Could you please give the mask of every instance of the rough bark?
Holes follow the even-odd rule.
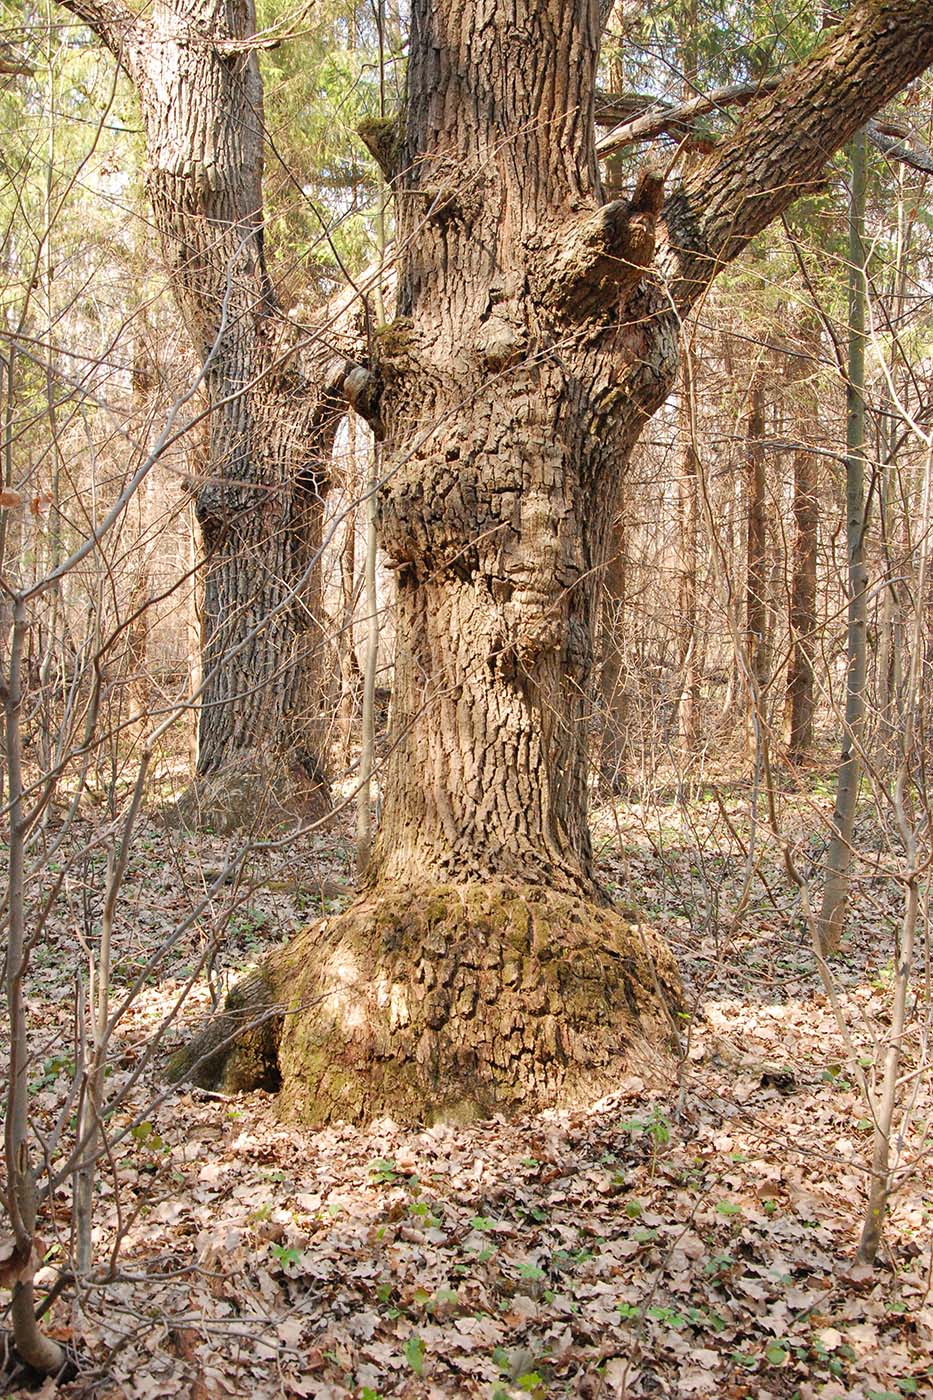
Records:
[[[739,254],[749,241],[819,179],[831,155],[845,145],[873,114],[933,62],[933,13],[928,5],[911,0],[861,0],[842,23],[831,30],[806,61],[794,67],[775,90],[749,105],[731,136],[708,157],[665,204],[664,220],[673,257],[670,281],[672,295],[680,307],[692,305],[721,268]]]
[[[678,1003],[679,979],[672,957],[660,940],[633,917],[537,886],[495,881],[375,891],[348,913],[302,934],[278,960],[271,975],[256,975],[236,990],[225,1011],[173,1061],[171,1075],[233,1092],[246,1087],[282,1085],[280,1107],[287,1116],[316,1124],[336,1118],[365,1119],[387,1111],[398,1121],[465,1121],[504,1111],[583,1101],[614,1089],[625,1064],[656,1068],[659,1056],[645,1048],[671,1037],[671,1023],[664,1007]]]
[[[317,556],[329,452],[338,418],[337,393],[344,363],[327,348],[299,351],[299,331],[282,314],[266,265],[263,242],[263,115],[252,0],[191,0],[179,7],[157,2],[138,16],[112,0],[64,0],[115,52],[138,91],[147,145],[147,188],[171,286],[197,358],[205,368],[210,431],[203,472],[194,484],[204,550],[201,706],[196,784],[180,807],[186,821],[200,815],[216,827],[254,822],[264,791],[275,809],[282,795],[314,800],[324,783],[319,727]]]
[[[627,544],[625,522],[625,504],[621,491],[613,526],[613,539],[609,558],[604,571],[604,593],[601,622],[601,647],[602,657],[600,681],[602,696],[602,734],[600,748],[600,765],[603,778],[614,793],[624,793],[629,776],[631,745],[630,718],[625,653],[625,617],[627,570]]]
[[[592,5],[523,4],[520,26],[486,25],[474,7],[415,5],[403,167],[412,174],[399,195],[399,318],[380,339],[381,417],[396,464],[379,502],[383,545],[398,570],[399,631],[407,642],[396,663],[395,711],[399,740],[390,760],[374,864],[380,880],[508,878],[595,895],[586,807],[586,723],[594,665],[593,626],[600,570],[608,556],[616,468],[643,425],[642,402],[660,397],[676,368],[676,338],[670,313],[658,315],[660,333],[626,346],[621,303],[650,309],[649,294],[637,279],[653,242],[660,186],[650,171],[630,198],[599,210],[591,109],[599,30]],[[526,60],[529,47],[545,57],[546,84]],[[440,206],[425,220],[426,198]],[[432,192],[451,188],[443,204]]]
[[[289,950],[266,973],[282,992],[283,1030],[278,1052],[284,1106],[313,1120],[386,1111],[404,1119],[522,1102],[525,1106],[602,1091],[620,1050],[657,1037],[677,993],[674,969],[662,948],[638,960],[640,940],[606,907],[595,876],[587,818],[587,723],[595,674],[594,636],[600,575],[609,557],[616,488],[636,439],[676,379],[681,315],[725,262],[819,173],[838,142],[933,56],[933,14],[920,21],[914,4],[864,4],[784,86],[752,107],[738,133],[659,205],[657,178],[649,172],[630,199],[602,209],[594,139],[593,94],[602,17],[597,0],[515,0],[509,11],[460,0],[413,0],[407,107],[398,130],[398,317],[376,337],[371,377],[356,400],[385,442],[386,478],[378,500],[382,544],[398,578],[398,645],[392,743],[368,892],[355,908],[300,944],[301,983]],[[437,947],[428,914],[434,893],[442,900]],[[508,951],[522,929],[521,971]],[[478,889],[485,902],[463,918]]]

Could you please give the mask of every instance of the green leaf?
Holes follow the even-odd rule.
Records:
[[[652,1319],[661,1322],[675,1330],[679,1330],[688,1325],[688,1318],[675,1309],[662,1305],[653,1305],[647,1309],[647,1316]]]
[[[414,1372],[420,1377],[423,1373],[425,1350],[425,1344],[422,1338],[413,1333],[406,1342],[404,1350],[405,1359]]]
[[[717,1212],[722,1215],[728,1217],[732,1217],[741,1213],[741,1206],[733,1202],[726,1200],[717,1203]]]
[[[787,1361],[789,1354],[788,1350],[779,1342],[772,1342],[766,1349],[766,1357],[770,1364],[774,1366],[781,1366]]]
[[[271,1251],[282,1267],[287,1267],[291,1265],[297,1265],[300,1260],[300,1252],[293,1247],[272,1244]]]
[[[511,1365],[509,1354],[505,1348],[497,1345],[492,1352],[492,1361],[502,1373],[507,1373],[510,1371]]]

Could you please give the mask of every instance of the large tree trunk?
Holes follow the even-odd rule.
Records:
[[[397,1117],[464,1115],[608,1092],[628,1059],[671,1033],[666,1004],[677,1005],[678,979],[670,954],[648,930],[609,908],[596,879],[587,817],[588,733],[595,675],[594,629],[620,471],[649,411],[666,393],[677,367],[676,318],[659,293],[638,285],[652,250],[661,180],[645,179],[635,199],[600,208],[591,107],[600,32],[593,3],[522,0],[520,24],[488,23],[476,7],[416,0],[398,197],[398,317],[377,338],[375,428],[385,438],[386,480],[379,497],[380,540],[398,576],[393,734],[366,899],[269,974],[307,1011],[285,1018],[279,1052],[285,1103],[309,1120],[387,1110]],[[656,315],[662,335],[631,337],[616,311],[627,292],[633,322]],[[539,54],[547,81],[528,58]]]
[[[189,0],[181,7],[158,2],[138,17],[110,0],[64,0],[103,38],[123,64],[138,91],[147,143],[147,187],[172,289],[203,372],[208,414],[206,458],[194,484],[204,548],[204,580],[198,781],[180,805],[186,820],[203,812],[214,829],[255,822],[266,801],[276,816],[282,798],[289,811],[320,799],[324,783],[319,717],[317,561],[328,459],[338,415],[331,399],[341,363],[327,351],[298,353],[299,332],[283,315],[266,268],[263,241],[263,115],[252,0]]]
[[[254,1004],[281,1024],[277,1055],[284,1105],[309,1120],[382,1111],[403,1119],[577,1100],[614,1086],[622,1064],[667,1033],[678,982],[670,956],[655,938],[607,906],[596,879],[587,821],[587,745],[599,576],[608,559],[616,484],[640,432],[675,380],[681,319],[719,266],[790,201],[790,190],[814,177],[869,103],[894,90],[886,64],[909,74],[922,46],[933,56],[933,17],[893,43],[888,20],[914,6],[870,3],[867,22],[843,25],[786,88],[762,101],[726,145],[662,204],[662,179],[645,171],[631,199],[600,205],[592,106],[601,14],[597,0],[514,0],[508,9],[460,0],[413,0],[407,109],[394,147],[398,217],[398,318],[378,336],[371,382],[352,384],[356,401],[386,442],[386,478],[378,501],[382,543],[398,577],[398,639],[392,744],[368,892],[349,913],[309,932],[265,968]],[[213,1081],[244,1083],[251,1067],[249,1050],[218,1056],[216,1038],[230,1019],[180,1059],[179,1073],[210,1052]],[[805,116],[787,121],[798,99]]]

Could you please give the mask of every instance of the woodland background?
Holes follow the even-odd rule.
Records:
[[[336,813],[296,822],[272,794],[245,821],[177,810],[195,763],[201,617],[197,433],[184,431],[198,371],[161,265],[143,183],[143,149],[135,96],[113,59],[63,9],[0,4],[0,438],[1,661],[10,664],[10,591],[30,586],[18,735],[8,715],[3,779],[19,742],[33,808],[22,870],[10,856],[5,921],[20,907],[32,958],[18,988],[28,1021],[30,1112],[42,1172],[36,1288],[50,1335],[80,1356],[73,1393],[148,1395],[901,1395],[933,1393],[930,1158],[929,751],[933,641],[929,555],[933,372],[932,84],[927,76],[894,103],[868,153],[864,231],[853,246],[854,151],[836,157],[825,180],[720,277],[691,319],[681,384],[644,435],[618,511],[616,556],[605,580],[602,687],[591,709],[595,837],[606,887],[670,940],[693,1008],[676,1065],[630,1075],[592,1110],[414,1132],[389,1122],[311,1132],[279,1124],[270,1095],[228,1096],[163,1084],[164,1057],[265,949],[347,904],[379,812],[378,784],[392,684],[393,574],[380,564],[367,590],[368,486],[378,468],[368,427],[353,413],[338,428],[325,511],[319,645],[328,692],[320,699]],[[279,298],[298,323],[384,255],[393,209],[356,127],[396,101],[403,80],[405,12],[331,0],[296,10],[261,0],[266,127],[265,244]],[[810,49],[824,17],[813,4],[667,0],[616,7],[604,53],[605,127],[626,119],[610,94],[639,94],[630,117],[731,85],[761,81]],[[819,917],[843,736],[858,757],[843,936],[821,944]],[[851,415],[853,382],[865,404],[863,506],[864,716],[851,710]],[[733,118],[726,102],[650,134],[663,161],[694,159]],[[372,776],[360,716],[374,618],[379,636]],[[883,1244],[855,1260],[871,1180],[889,1207]],[[644,149],[627,146],[607,162],[608,181],[625,190]],[[864,297],[863,387],[854,376],[850,327]],[[126,492],[126,505],[83,558],[74,554]]]

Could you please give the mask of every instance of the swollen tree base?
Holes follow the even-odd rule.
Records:
[[[275,831],[285,823],[321,818],[329,810],[331,799],[330,788],[326,778],[312,762],[299,763],[284,756],[265,757],[245,752],[240,758],[211,773],[197,775],[177,799],[163,808],[162,817],[166,825],[224,835],[240,831],[259,835]]]
[[[666,1057],[682,1000],[677,970],[670,952],[656,934],[619,911],[533,885],[478,883],[372,892],[344,914],[309,929],[232,993],[225,1010],[171,1064],[170,1075],[228,1091],[278,1086],[282,1116],[315,1125],[335,1120],[365,1121],[385,1114],[402,1123],[457,1121],[585,1103],[613,1090],[625,1068],[656,1065]]]

